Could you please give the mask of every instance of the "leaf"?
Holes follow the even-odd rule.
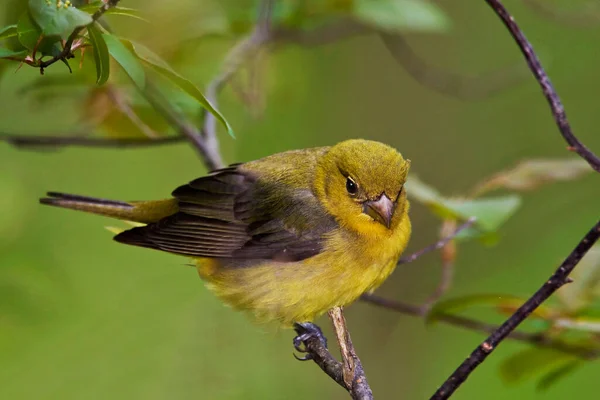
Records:
[[[448,18],[437,5],[424,0],[355,0],[354,4],[353,15],[360,21],[375,28],[390,32],[422,31],[423,32],[436,32],[445,31],[450,27],[450,22]]]
[[[580,331],[587,332],[600,333],[600,318],[584,317],[578,317],[576,318],[559,318],[554,321],[554,326],[558,328],[562,328],[569,329],[573,331]]]
[[[573,282],[560,288],[557,292],[557,296],[561,302],[570,312],[575,313],[589,306],[600,294],[600,245],[594,245],[588,252],[579,263],[577,267],[571,274]]]
[[[560,369],[578,360],[576,356],[563,352],[551,349],[529,348],[512,355],[504,360],[500,366],[500,374],[505,383],[510,384],[516,384],[543,374]]]
[[[0,47],[0,58],[19,57],[27,56],[28,52],[27,50],[14,51],[6,48]]]
[[[474,306],[487,305],[491,305],[496,307],[501,310],[506,309],[513,310],[519,308],[522,304],[526,302],[526,299],[511,295],[497,294],[485,294],[481,295],[468,295],[438,302],[433,306],[426,319],[427,324],[437,321],[441,315],[456,314]],[[552,320],[557,312],[549,307],[541,304],[531,315],[544,320]]]
[[[17,36],[18,35],[17,26],[16,24],[13,24],[0,29],[0,39],[4,39]]]
[[[408,178],[406,185],[408,196],[425,205],[442,219],[449,219],[466,220],[471,217],[476,217],[475,227],[463,231],[455,238],[462,239],[473,237],[494,238],[490,235],[494,232],[515,213],[521,203],[521,198],[517,195],[513,195],[475,199],[445,198],[437,190],[423,182],[414,175]]]
[[[233,130],[230,125],[221,113],[211,104],[194,84],[171,69],[169,65],[157,55],[144,46],[127,39],[121,38],[121,41],[127,45],[134,53],[137,57],[146,63],[181,89],[196,100],[206,109],[210,112],[224,125],[231,136],[235,137]]]
[[[85,26],[92,23],[92,17],[87,13],[72,6],[66,6],[58,7],[63,2],[57,3],[53,1],[39,0],[29,0],[29,9],[34,20],[41,29],[43,34],[47,36],[58,36],[65,41],[77,27]]]
[[[145,72],[140,62],[124,44],[115,36],[108,34],[102,34],[111,56],[117,61],[137,86],[141,88],[145,88],[146,81]]]
[[[36,53],[44,55],[54,56],[61,53],[61,47],[59,43],[60,38],[56,37],[45,37],[40,40],[42,33],[28,12],[24,12],[20,17],[17,24],[17,37],[22,46],[32,51],[36,48]]]
[[[143,21],[148,22],[145,18],[141,17],[138,10],[132,8],[120,7],[112,7],[105,11],[103,15],[119,15],[126,16],[138,19]],[[94,2],[83,6],[78,9],[85,12],[90,14],[94,14],[103,4],[102,2]]]
[[[585,174],[593,171],[584,160],[578,158],[576,159],[565,159],[561,160],[537,159],[524,161],[518,164],[512,169],[500,172],[478,185],[475,190],[475,193],[480,194],[501,188],[522,191],[526,191],[535,189],[544,184],[560,181],[574,180]]]
[[[473,216],[477,218],[476,225],[490,232],[496,231],[508,218],[514,214],[521,203],[521,198],[517,195],[509,195],[500,197],[475,199],[473,200],[451,199],[445,199],[442,203],[446,210],[449,210],[462,219],[467,219]]]
[[[93,53],[96,66],[97,78],[97,84],[100,85],[104,84],[108,80],[110,73],[110,61],[108,48],[103,36],[100,31],[96,28],[95,24],[91,24],[88,28],[89,35],[93,48]]]

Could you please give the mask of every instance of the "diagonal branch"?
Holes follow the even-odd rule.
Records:
[[[506,26],[522,52],[529,67],[541,87],[542,91],[548,102],[555,121],[563,137],[569,145],[568,149],[576,152],[589,163],[592,168],[600,173],[600,159],[581,142],[573,133],[562,103],[549,78],[541,64],[533,48],[513,18],[499,0],[486,0],[486,1]]]
[[[462,364],[456,369],[431,398],[431,400],[441,400],[448,399],[470,375],[473,370],[487,358],[497,347],[508,336],[541,304],[562,286],[570,281],[569,275],[582,258],[600,237],[600,219],[590,230],[547,281],[512,315],[484,341],[480,344]]]

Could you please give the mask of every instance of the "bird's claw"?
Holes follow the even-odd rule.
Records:
[[[294,348],[301,353],[306,353],[306,356],[300,357],[295,354],[294,355],[295,358],[300,361],[305,361],[312,360],[313,358],[312,354],[308,353],[306,345],[306,341],[312,338],[317,338],[324,347],[327,348],[327,340],[319,326],[309,322],[305,322],[301,323],[294,323],[294,329],[298,335],[294,337],[293,342]]]

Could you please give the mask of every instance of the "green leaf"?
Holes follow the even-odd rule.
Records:
[[[26,48],[30,50],[34,49],[41,35],[41,31],[35,23],[28,12],[24,12],[21,16],[18,21],[17,26],[17,36],[20,43]]]
[[[520,191],[526,191],[535,189],[544,184],[560,181],[574,180],[585,174],[593,171],[584,159],[573,159],[557,160],[539,159],[523,161],[510,170],[500,172],[478,185],[474,192],[478,194],[502,188]]]
[[[431,323],[437,321],[441,315],[455,314],[475,306],[490,305],[503,310],[513,310],[519,308],[522,304],[526,302],[526,299],[517,296],[501,294],[479,294],[475,295],[469,295],[441,301],[435,304],[427,316],[426,322]],[[556,313],[552,308],[541,304],[531,315],[546,320],[551,320]]]
[[[377,29],[379,29],[389,32],[402,32],[411,31],[434,32],[446,31],[450,27],[450,22],[448,18],[438,6],[425,0],[355,0],[353,14],[358,20]]]
[[[571,274],[573,281],[569,285],[565,285],[557,291],[557,295],[562,304],[573,313],[580,311],[590,305],[600,294],[600,245],[594,245],[588,252],[579,263],[577,267]]]
[[[127,45],[134,53],[137,57],[146,63],[177,86],[182,90],[195,99],[206,109],[210,112],[224,125],[231,136],[235,137],[233,130],[230,125],[221,113],[210,103],[196,86],[191,82],[177,73],[163,60],[160,57],[144,46],[127,39],[121,38],[121,41]]]
[[[13,24],[0,29],[0,39],[4,39],[17,36],[18,35],[17,26],[16,24]]]
[[[140,62],[124,44],[115,36],[108,34],[103,34],[104,40],[112,57],[117,61],[137,86],[141,88],[145,88],[146,81],[145,72]]]
[[[26,50],[14,51],[6,48],[0,47],[0,58],[17,57],[22,57],[27,55],[28,51]]]
[[[132,8],[118,7],[112,7],[104,12],[104,15],[119,15],[126,16],[138,19],[143,21],[148,22],[145,18],[141,17],[138,10]],[[102,2],[95,2],[83,6],[78,9],[85,12],[90,14],[94,14],[103,4]]]
[[[405,185],[407,192],[408,197],[426,205],[432,203],[441,202],[443,198],[439,192],[435,189],[429,185],[421,181],[415,174],[409,175],[409,176]]]
[[[87,13],[72,6],[65,6],[59,7],[55,1],[37,0],[29,0],[29,9],[34,20],[41,29],[44,35],[49,36],[58,36],[65,41],[77,27],[85,26],[92,23],[92,17]]]
[[[477,226],[487,231],[491,232],[495,231],[509,218],[514,214],[521,203],[521,198],[517,195],[509,195],[500,197],[475,199],[473,200],[451,199],[445,199],[442,203],[445,209],[449,210],[461,219],[467,219],[472,216],[477,218]]]
[[[26,48],[32,51],[36,48],[36,53],[43,55],[54,56],[61,53],[61,47],[59,43],[60,38],[56,37],[45,37],[40,40],[42,32],[28,12],[24,12],[20,17],[17,24],[17,37],[20,43]]]
[[[108,80],[110,73],[110,61],[108,48],[103,36],[96,26],[93,24],[88,27],[89,36],[93,47],[93,53],[96,65],[97,79],[97,84],[100,85],[104,84]]]
[[[576,356],[555,350],[550,349],[530,348],[519,352],[503,360],[500,366],[500,374],[505,383],[510,384],[516,384],[546,373],[562,368],[578,360]]]

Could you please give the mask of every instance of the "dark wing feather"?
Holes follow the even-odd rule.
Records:
[[[176,189],[172,194],[179,202],[179,212],[152,224],[131,229],[116,236],[116,241],[189,256],[232,259],[294,261],[305,259],[319,253],[322,248],[323,234],[338,226],[333,218],[326,213],[309,189],[294,189],[277,180],[262,179],[258,173],[245,171],[237,164],[224,169],[215,171],[210,175],[195,180]]]

